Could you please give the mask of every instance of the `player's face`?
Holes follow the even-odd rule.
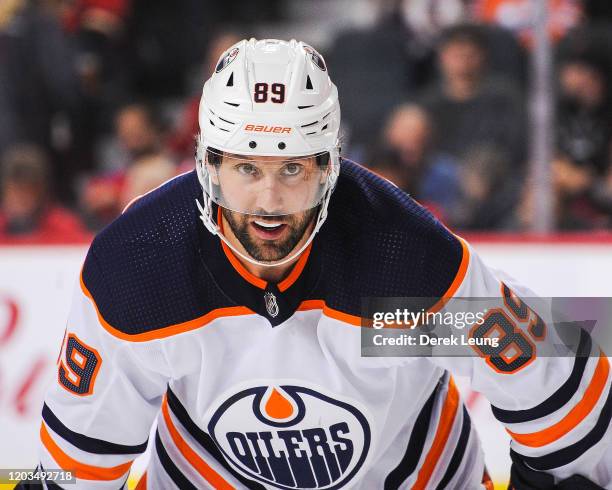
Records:
[[[247,253],[256,260],[264,262],[272,262],[281,260],[291,253],[307,235],[312,227],[330,169],[329,165],[318,165],[316,156],[294,157],[275,157],[239,155],[224,153],[220,161],[215,165],[208,163],[215,194],[214,200],[221,207],[223,215],[233,234],[242,245]]]
[[[242,245],[248,254],[256,260],[264,262],[281,260],[291,253],[305,236],[307,232],[312,228],[318,208],[314,208],[300,213],[281,216],[265,216],[247,215],[222,208],[222,212],[234,235]]]

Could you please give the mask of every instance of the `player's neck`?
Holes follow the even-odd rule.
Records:
[[[248,272],[259,278],[272,283],[278,283],[287,277],[295,264],[299,259],[299,255],[288,263],[273,267],[256,265],[236,255],[236,259],[241,263]],[[221,217],[223,224],[224,235],[231,244],[234,247],[243,254],[249,255],[233,232],[231,228],[223,215]],[[290,256],[300,249],[309,238],[314,228],[314,220],[306,230],[302,238],[287,256]]]

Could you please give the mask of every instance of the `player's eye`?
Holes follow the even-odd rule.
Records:
[[[235,168],[241,175],[250,176],[257,176],[259,171],[259,169],[254,165],[253,164],[244,162],[245,163],[240,163],[236,165],[235,164]]]
[[[281,174],[284,176],[296,176],[302,173],[303,169],[303,165],[296,163],[286,163],[281,170]]]

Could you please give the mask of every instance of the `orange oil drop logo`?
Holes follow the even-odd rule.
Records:
[[[265,404],[265,412],[268,417],[272,419],[286,419],[292,416],[294,409],[290,401],[285,397],[274,387],[269,397]]]

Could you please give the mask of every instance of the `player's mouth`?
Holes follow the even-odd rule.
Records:
[[[255,233],[257,237],[266,240],[275,240],[281,237],[284,231],[287,229],[288,225],[284,223],[273,222],[261,220],[255,220],[251,222],[251,226]]]

